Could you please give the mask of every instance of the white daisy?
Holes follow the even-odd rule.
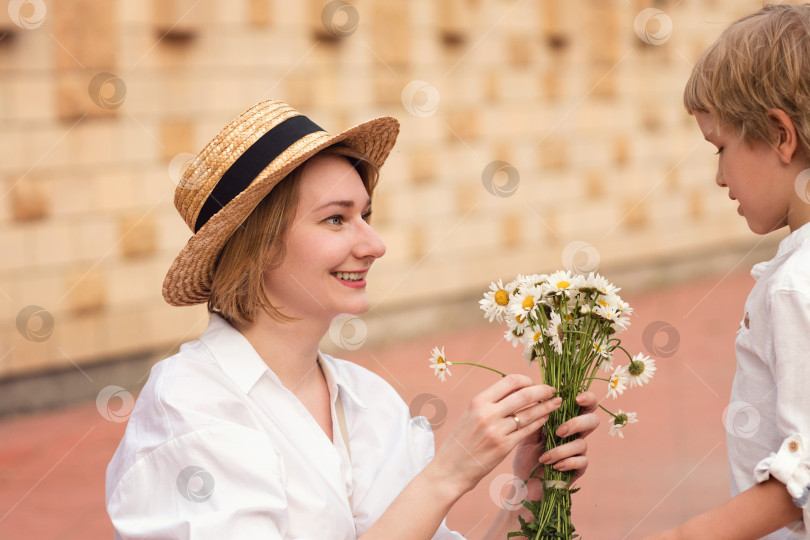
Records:
[[[606,337],[601,340],[595,341],[592,344],[593,349],[597,356],[601,367],[608,373],[613,369],[613,355],[609,348],[609,343]]]
[[[451,375],[449,367],[453,363],[446,360],[444,349],[443,346],[441,350],[437,347],[434,347],[429,361],[430,363],[430,367],[434,369],[434,373],[443,383],[445,380],[445,376]]]
[[[490,284],[489,291],[484,294],[484,298],[479,301],[480,307],[485,313],[484,317],[488,319],[490,323],[494,320],[501,322],[509,304],[510,295],[507,288],[503,286],[502,281],[499,280]]]
[[[554,349],[558,354],[562,354],[563,350],[563,340],[565,335],[564,332],[565,328],[560,316],[556,311],[552,311],[549,317],[548,324],[544,331]]]
[[[524,360],[529,364],[533,361],[537,359],[537,355],[535,347],[533,343],[527,343],[524,348],[523,355]]]
[[[531,313],[536,319],[537,315],[536,309],[543,293],[539,286],[532,285],[525,285],[519,287],[511,297],[508,308],[509,310],[509,316],[506,321],[512,329],[518,329],[521,331],[531,324],[529,317]]]
[[[615,368],[613,375],[610,378],[608,385],[608,391],[607,396],[615,398],[623,393],[627,385],[627,379],[626,370],[622,365]]]
[[[530,328],[525,331],[521,337],[521,342],[528,346],[534,346],[543,341],[544,337],[543,331],[535,328]]]
[[[641,386],[650,381],[656,369],[655,360],[641,353],[638,353],[632,358],[630,363],[627,368],[627,372],[629,380],[630,387]]]
[[[516,328],[514,329],[509,329],[505,331],[504,337],[508,343],[515,347],[519,344],[523,343],[523,336],[525,332],[524,329]]]
[[[586,281],[589,285],[604,295],[612,295],[622,289],[616,287],[604,277],[598,274],[590,273]]]
[[[620,438],[623,438],[622,428],[629,424],[638,422],[637,418],[637,413],[633,412],[624,412],[620,409],[617,414],[612,419],[609,432],[611,436],[618,434]]]
[[[577,292],[572,284],[574,277],[570,272],[564,270],[560,270],[549,275],[546,281],[548,282],[554,292],[557,294],[564,292],[571,293]]]

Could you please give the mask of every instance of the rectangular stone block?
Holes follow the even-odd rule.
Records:
[[[107,303],[107,285],[104,273],[98,268],[85,268],[69,271],[65,277],[65,292],[63,302],[66,308],[72,312],[81,313],[90,313],[100,311]]]

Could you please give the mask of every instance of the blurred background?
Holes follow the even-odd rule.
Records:
[[[476,304],[491,280],[559,269],[603,273],[625,291],[637,311],[625,343],[660,360],[657,380],[619,406],[638,405],[640,421],[623,440],[607,438],[607,419],[591,439],[592,466],[575,501],[575,523],[586,538],[628,538],[676,523],[728,496],[723,420],[734,370],[733,341],[751,279],[746,274],[752,263],[770,257],[783,233],[755,237],[714,182],[715,156],[682,104],[682,90],[695,60],[729,23],[763,4],[745,0],[603,0],[595,3],[548,0],[154,0],[6,0],[0,12],[0,518],[0,538],[97,538],[113,534],[104,509],[103,474],[150,366],[200,334],[208,322],[205,307],[172,308],[161,299],[161,283],[172,260],[191,235],[173,207],[173,191],[189,160],[234,116],[264,98],[284,100],[332,133],[377,116],[392,115],[403,127],[374,198],[374,226],[389,248],[368,279],[373,309],[364,317],[336,320],[322,348],[370,367],[391,382],[416,413],[430,417],[440,443],[470,397],[492,381],[486,374],[459,372],[441,386],[425,368],[432,346],[447,345],[449,355],[531,373],[495,326],[484,324]],[[510,500],[507,466],[486,479],[450,514],[451,525],[474,538],[481,535],[490,516]]]

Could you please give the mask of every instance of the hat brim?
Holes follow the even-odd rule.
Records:
[[[265,196],[284,178],[297,167],[322,150],[337,143],[342,143],[364,154],[378,167],[382,166],[394,145],[399,129],[399,122],[391,117],[381,117],[358,125],[336,135],[330,135],[322,131],[309,134],[281,154],[263,169],[250,185],[209,219],[186,244],[175,259],[165,277],[162,291],[164,299],[173,306],[185,306],[207,302],[209,298],[215,263],[220,252],[233,233],[245,220]]]

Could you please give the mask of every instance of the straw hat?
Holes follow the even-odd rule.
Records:
[[[250,108],[227,125],[209,142],[183,174],[175,193],[175,207],[194,234],[171,265],[163,284],[163,297],[170,305],[183,306],[206,302],[209,298],[215,261],[227,240],[275,185],[299,165],[318,152],[339,142],[365,154],[376,166],[382,166],[394,144],[399,130],[399,121],[388,116],[366,122],[336,135],[330,135],[287,104],[277,101],[264,101]]]

